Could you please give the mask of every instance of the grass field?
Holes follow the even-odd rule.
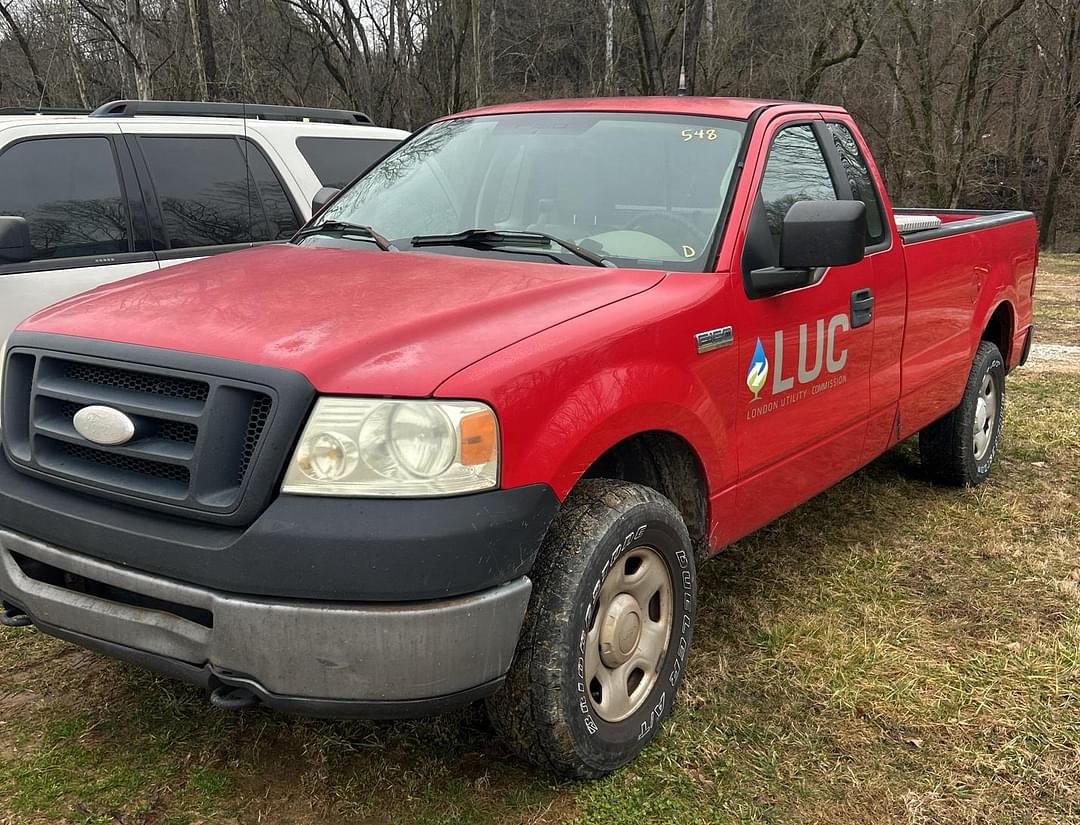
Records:
[[[560,785],[517,764],[499,747],[476,709],[436,720],[394,724],[321,722],[283,717],[259,710],[236,715],[213,711],[200,691],[159,679],[25,629],[0,634],[0,823],[394,823],[883,823],[1080,823],[1080,354],[1071,346],[1080,345],[1080,257],[1046,257],[1040,271],[1038,315],[1040,345],[1030,364],[1008,378],[1009,404],[1000,460],[989,482],[973,492],[936,488],[923,480],[911,442],[901,446],[849,479],[702,567],[700,616],[685,691],[661,738],[634,765],[599,783]]]

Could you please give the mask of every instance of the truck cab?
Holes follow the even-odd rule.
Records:
[[[744,99],[658,98],[529,102],[453,115],[419,131],[332,200],[287,243],[219,256],[88,292],[30,317],[11,337],[5,358],[0,476],[0,591],[6,624],[25,625],[206,687],[216,706],[254,704],[319,716],[410,717],[484,699],[495,727],[520,756],[560,775],[595,778],[628,763],[656,734],[673,707],[694,633],[699,563],[917,433],[927,472],[949,485],[981,484],[994,463],[1008,371],[1021,364],[1030,345],[1037,230],[1029,212],[895,211],[853,118],[840,108]]]

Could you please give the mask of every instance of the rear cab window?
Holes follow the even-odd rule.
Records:
[[[398,145],[399,141],[370,139],[326,137],[299,137],[296,141],[297,148],[313,170],[322,185],[327,187],[342,188],[367,170],[382,157]]]
[[[130,251],[131,223],[120,179],[112,140],[104,135],[24,139],[8,147],[0,155],[0,214],[25,217],[29,226],[34,260],[113,255]]]

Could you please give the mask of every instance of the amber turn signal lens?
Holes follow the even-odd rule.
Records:
[[[487,410],[465,415],[460,421],[460,463],[464,465],[479,465],[488,463],[495,458],[497,443],[497,430],[495,416]]]

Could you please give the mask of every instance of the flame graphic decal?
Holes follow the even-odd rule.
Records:
[[[769,364],[760,338],[758,337],[753,356],[749,366],[746,378],[746,384],[754,396],[754,401],[759,400],[759,394],[765,385],[769,370]]]

